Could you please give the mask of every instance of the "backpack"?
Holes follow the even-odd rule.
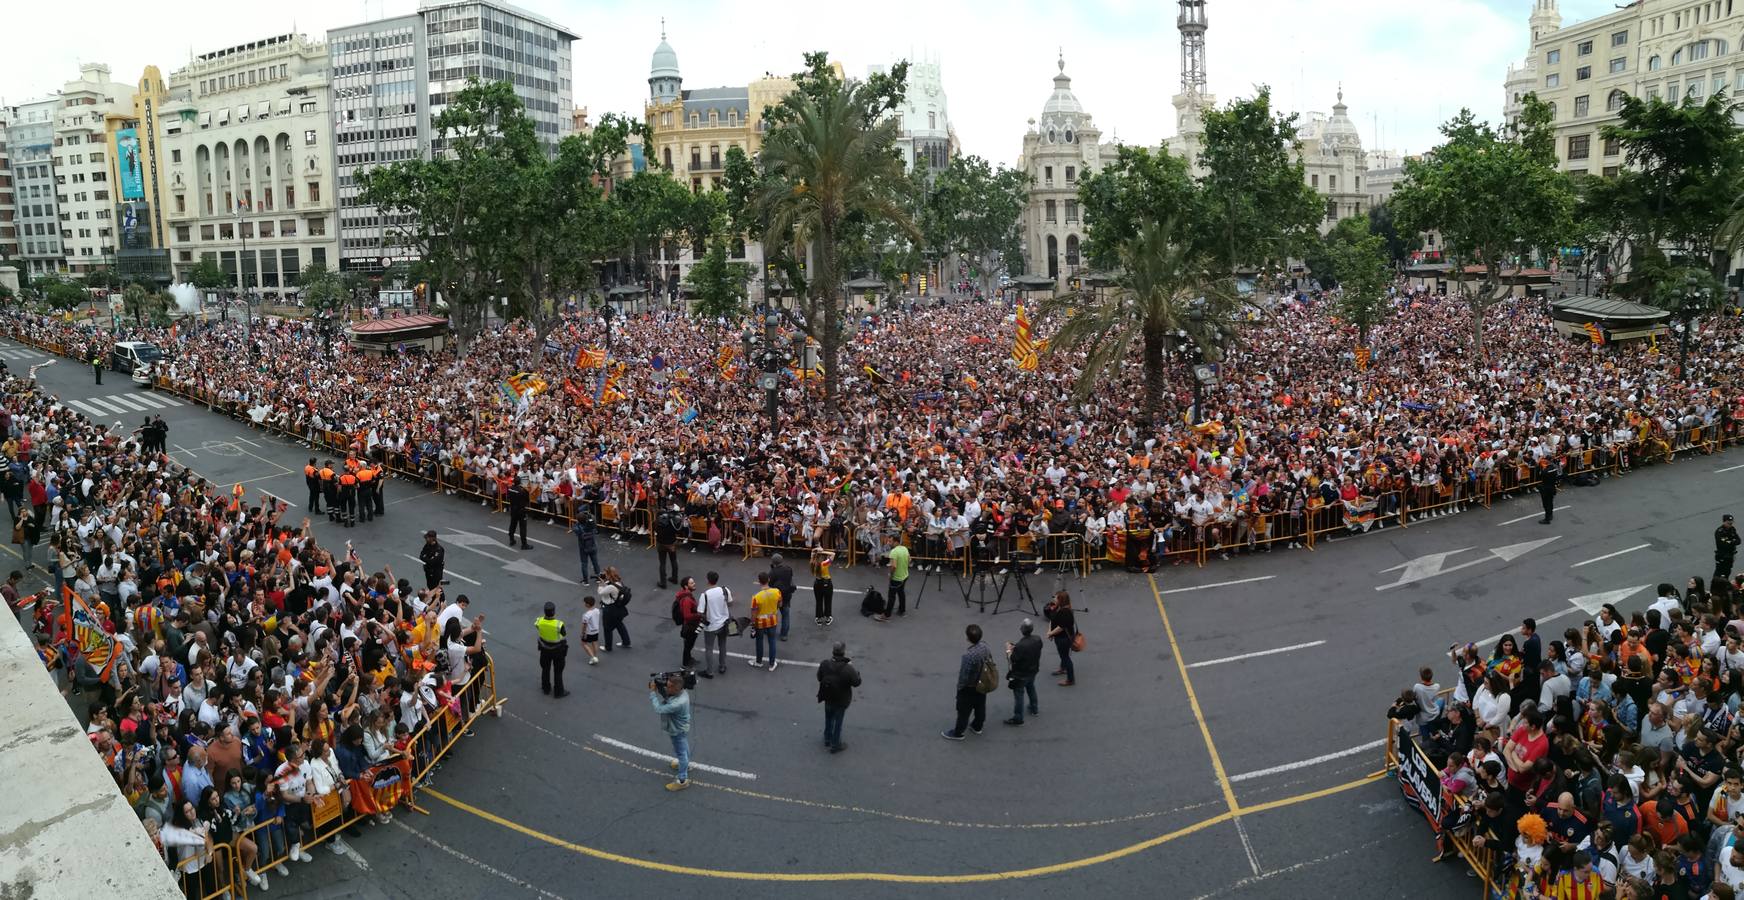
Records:
[[[990,655],[982,661],[980,676],[975,688],[980,694],[989,694],[997,688],[999,681],[999,677],[997,667]]]
[[[632,590],[626,583],[618,583],[619,593],[617,603],[621,606],[627,606],[630,602],[632,598]]]
[[[684,624],[681,603],[676,597],[672,602],[671,609],[671,617],[674,625],[682,626]]]
[[[865,617],[883,614],[884,600],[880,592],[873,588],[869,588],[863,596],[860,612]]]

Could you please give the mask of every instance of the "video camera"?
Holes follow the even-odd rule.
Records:
[[[650,677],[656,691],[664,698],[669,696],[667,692],[669,681],[674,678],[680,678],[684,690],[695,689],[698,680],[694,672],[687,669],[660,673],[653,673]]]

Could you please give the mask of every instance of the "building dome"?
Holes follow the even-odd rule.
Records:
[[[1337,95],[1337,101],[1333,107],[1333,113],[1327,121],[1323,135],[1323,142],[1327,145],[1343,149],[1348,148],[1360,149],[1360,132],[1348,115],[1348,107],[1343,103],[1341,87]]]
[[[1063,55],[1058,61],[1059,74],[1054,77],[1054,89],[1045,104],[1040,119],[1040,132],[1044,141],[1072,143],[1077,138],[1075,133],[1081,126],[1081,122],[1087,119],[1083,107],[1071,89],[1071,78],[1064,73]]]
[[[652,56],[650,79],[669,78],[681,78],[676,52],[663,37]]]

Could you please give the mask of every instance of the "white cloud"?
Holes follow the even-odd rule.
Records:
[[[951,118],[966,151],[1010,164],[1019,151],[1026,120],[1037,115],[1051,90],[1057,48],[1062,48],[1075,92],[1107,136],[1154,146],[1175,130],[1170,98],[1179,87],[1179,56],[1174,4],[1161,0],[1092,0],[1088,2],[889,0],[875,4],[829,4],[775,0],[752,5],[681,0],[663,5],[604,0],[522,0],[519,5],[581,33],[575,52],[575,98],[595,115],[610,111],[639,113],[646,95],[649,57],[658,40],[662,14],[688,87],[741,85],[765,72],[795,72],[805,50],[826,49],[854,75],[904,57],[927,55],[941,59]],[[1434,144],[1437,124],[1467,105],[1485,119],[1499,117],[1505,68],[1525,55],[1530,0],[1442,0],[1431,7],[1376,0],[1209,0],[1209,87],[1224,101],[1269,83],[1279,108],[1329,111],[1339,82],[1366,143],[1417,152]],[[143,16],[136,5],[99,0],[78,7],[79,23],[64,20],[66,8],[38,2],[10,12],[7,30],[16,37],[0,57],[0,93],[10,104],[44,94],[76,76],[79,62],[108,62],[117,80],[132,83],[149,62],[167,74],[196,54],[296,29],[316,37],[330,28],[415,9],[416,0],[303,0],[291,5],[188,0]],[[1609,11],[1609,0],[1564,0],[1570,20]]]

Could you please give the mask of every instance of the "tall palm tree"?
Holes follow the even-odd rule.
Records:
[[[1116,377],[1137,342],[1142,366],[1144,387],[1142,411],[1146,422],[1160,421],[1168,399],[1168,351],[1195,346],[1203,349],[1208,357],[1216,358],[1223,338],[1234,334],[1240,301],[1228,276],[1215,276],[1178,233],[1175,221],[1146,220],[1119,250],[1121,270],[1112,289],[1059,296],[1044,302],[1043,311],[1066,314],[1059,332],[1049,341],[1048,353],[1080,349],[1087,353],[1075,387],[1079,397],[1087,397],[1101,377]]]
[[[841,335],[843,241],[872,219],[881,219],[918,238],[918,230],[897,199],[905,174],[902,161],[894,149],[899,124],[893,117],[871,122],[866,111],[874,108],[873,95],[863,82],[826,80],[815,91],[795,90],[780,103],[785,121],[769,133],[760,154],[764,178],[752,198],[755,213],[764,226],[764,245],[774,247],[789,241],[799,259],[809,259],[806,290],[800,300],[801,330],[818,341],[823,355],[825,402],[834,402],[838,380],[838,354]]]

